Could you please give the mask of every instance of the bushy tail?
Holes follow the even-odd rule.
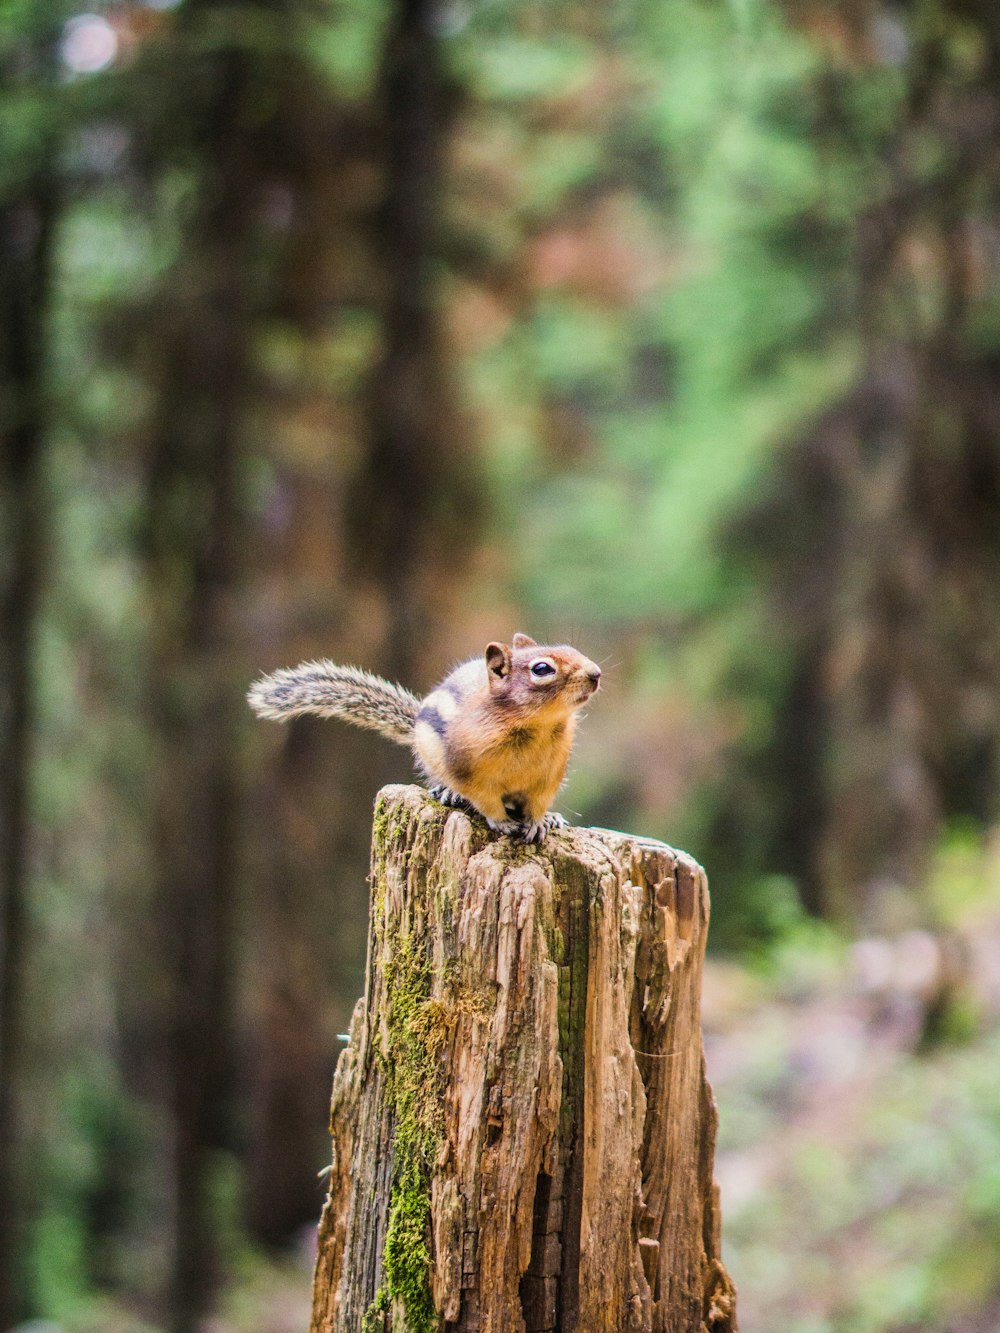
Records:
[[[325,659],[279,670],[255,683],[247,695],[248,702],[259,717],[280,721],[305,713],[339,717],[356,725],[377,731],[387,738],[402,744],[410,744],[420,701],[413,694],[401,687],[360,669],[335,665]]]

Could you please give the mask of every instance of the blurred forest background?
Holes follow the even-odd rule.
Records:
[[[409,776],[406,754],[334,723],[255,724],[242,699],[255,673],[322,653],[428,689],[451,663],[516,630],[574,643],[606,666],[561,808],[575,818],[666,838],[704,861],[713,887],[713,948],[705,998],[709,1064],[722,1112],[719,1164],[728,1259],[749,1333],[994,1333],[1000,1326],[1000,863],[1000,6],[986,0],[121,0],[84,10],[72,0],[5,0],[0,28],[0,1326],[85,1333],[304,1331],[332,1067],[362,978],[371,802],[380,783]]]

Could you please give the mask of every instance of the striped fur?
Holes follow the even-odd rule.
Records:
[[[302,714],[336,717],[372,730],[400,744],[412,745],[415,719],[421,704],[417,697],[404,688],[358,668],[336,665],[328,660],[318,660],[287,669],[281,669],[255,683],[247,695],[248,703],[259,717],[280,721]]]

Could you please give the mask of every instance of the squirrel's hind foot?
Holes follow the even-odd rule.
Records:
[[[488,826],[494,831],[519,839],[527,845],[540,845],[544,840],[548,831],[553,828],[567,827],[567,822],[564,817],[554,812],[548,812],[539,821],[499,820],[487,819]]]
[[[526,825],[521,821],[511,819],[505,820],[497,820],[484,816],[487,824],[491,831],[513,837],[523,836]]]

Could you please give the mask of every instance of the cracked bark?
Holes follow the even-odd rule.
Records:
[[[489,835],[479,820],[442,808],[416,787],[387,787],[376,808],[367,980],[335,1078],[332,1111],[334,1149],[329,1198],[321,1220],[311,1333],[551,1333],[729,1333],[736,1329],[735,1292],[719,1256],[719,1198],[712,1176],[716,1112],[705,1074],[699,1019],[700,985],[709,907],[705,874],[692,859],[657,842],[592,828],[556,831],[539,850]],[[431,1060],[421,1124],[430,1127],[424,1236],[429,1261],[419,1273],[433,1299],[423,1307],[386,1272],[386,1238],[400,1173],[397,1151],[413,1103],[392,1092],[406,1076],[397,1052],[412,1038]],[[420,990],[399,1031],[398,951],[421,961]]]

